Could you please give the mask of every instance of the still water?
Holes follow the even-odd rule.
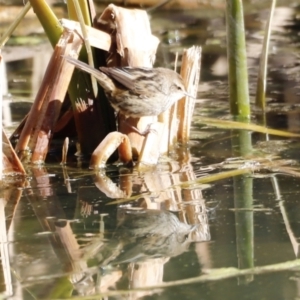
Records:
[[[176,52],[195,44],[203,46],[201,84],[195,111],[190,146],[173,154],[173,160],[163,161],[154,171],[141,174],[115,165],[109,166],[105,172],[95,173],[89,170],[86,163],[75,158],[64,168],[59,165],[61,153],[52,151],[45,166],[29,168],[26,183],[12,185],[2,190],[1,209],[1,289],[3,297],[10,299],[248,299],[296,299],[300,296],[299,253],[300,181],[298,173],[299,166],[299,144],[297,140],[281,140],[277,137],[210,127],[201,122],[201,117],[230,118],[228,108],[225,26],[222,10],[209,7],[190,10],[153,12],[151,18],[154,34],[160,37],[162,42],[157,55],[157,64],[171,67]],[[274,30],[271,42],[269,63],[267,120],[270,127],[299,133],[299,63],[298,6],[292,3],[287,7],[277,7],[274,19]],[[51,46],[41,43],[26,48],[25,56],[16,62],[12,57],[13,46],[5,48],[3,55],[7,62],[8,88],[5,103],[13,113],[4,120],[8,130],[16,126],[29,107],[41,79],[41,70]],[[265,21],[268,15],[268,9],[248,6],[245,14],[251,97],[255,95],[257,69]],[[258,163],[268,165],[263,170],[225,178],[204,184],[197,181],[185,186],[181,183],[217,173],[254,166]],[[237,157],[238,139],[252,140],[254,150],[245,160]],[[260,112],[253,110],[253,122],[259,122]]]

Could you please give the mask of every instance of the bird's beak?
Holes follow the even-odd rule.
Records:
[[[184,94],[186,97],[190,97],[191,98],[196,99],[196,97],[186,92],[184,92]]]

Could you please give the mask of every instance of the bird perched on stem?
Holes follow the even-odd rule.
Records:
[[[156,116],[165,111],[177,101],[185,96],[189,96],[184,86],[183,80],[179,74],[174,71],[164,68],[142,68],[120,67],[100,67],[100,71],[86,64],[69,56],[64,56],[66,60],[77,68],[82,70],[94,76],[102,87],[111,105],[115,110],[129,117],[138,118],[145,116]]]

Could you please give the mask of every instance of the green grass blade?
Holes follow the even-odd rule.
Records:
[[[262,126],[254,124],[234,121],[222,120],[212,118],[202,117],[198,120],[194,122],[199,124],[199,123],[220,128],[233,129],[240,129],[253,131],[284,137],[295,138],[295,137],[299,138],[300,134],[294,133],[289,132],[280,130],[272,129]]]
[[[86,21],[87,17],[85,13],[85,19],[81,8],[84,5],[80,5],[78,0],[73,0],[73,6],[74,4],[76,14],[79,21],[85,44],[87,55],[89,65],[94,68],[94,63],[92,50],[88,36],[85,24],[87,24],[87,25],[91,23],[90,20]],[[97,82],[94,76],[91,75],[91,80],[94,96],[96,97],[98,93],[98,89]],[[84,12],[88,11],[87,10],[86,4],[84,7]]]

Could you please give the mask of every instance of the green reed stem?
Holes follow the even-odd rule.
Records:
[[[59,39],[63,31],[63,29],[59,21],[45,0],[29,0],[30,3],[41,24],[42,25],[47,36],[52,46],[55,47],[55,46]]]
[[[229,70],[229,82],[230,104],[231,112],[234,116],[238,116],[242,119],[246,120],[250,118],[250,107],[248,83],[247,60],[245,40],[245,35],[242,0],[226,0],[226,9],[227,31],[227,47]]]

